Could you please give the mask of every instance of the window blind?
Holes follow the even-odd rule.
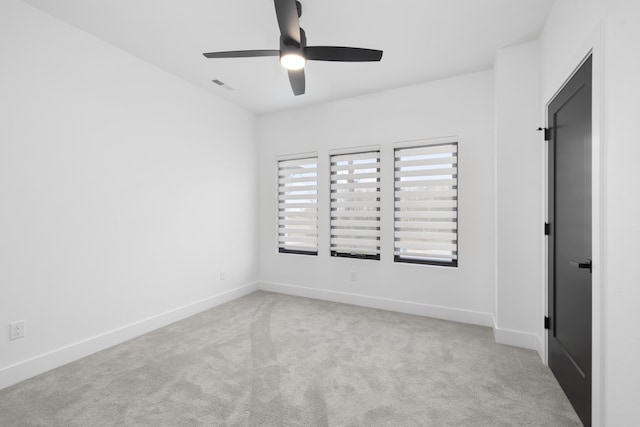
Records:
[[[280,253],[291,253],[317,255],[318,225],[317,180],[317,157],[282,160],[278,162],[278,247]]]
[[[406,148],[395,148],[395,173],[394,258],[395,262],[409,262],[453,266],[457,266],[458,245],[457,228],[458,213],[457,180],[458,175],[457,142]]]
[[[330,247],[332,256],[352,257],[370,259],[380,259],[380,151],[372,151],[350,154],[332,155],[330,159],[331,163],[331,226]]]

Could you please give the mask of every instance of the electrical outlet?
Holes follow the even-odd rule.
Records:
[[[223,271],[221,271],[220,274],[220,280],[225,280],[226,278],[226,273]]]
[[[14,340],[16,339],[23,338],[24,337],[25,327],[25,322],[23,321],[15,321],[17,322],[12,322],[9,324],[10,330],[10,340]]]
[[[352,271],[351,274],[351,281],[357,281],[357,272]]]

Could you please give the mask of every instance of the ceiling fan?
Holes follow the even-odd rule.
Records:
[[[299,25],[299,19],[302,9],[301,2],[294,0],[274,0],[277,19],[281,34],[279,50],[255,50],[214,52],[202,54],[208,58],[229,58],[252,57],[279,56],[281,65],[287,69],[291,86],[295,95],[301,95],[305,93],[305,79],[304,68],[307,60],[346,62],[372,62],[381,60],[383,52],[379,50],[349,47],[327,46],[308,46],[304,30]]]

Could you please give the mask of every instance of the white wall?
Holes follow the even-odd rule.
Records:
[[[496,197],[497,201],[496,220],[497,253],[496,260],[496,341],[536,349],[544,356],[542,290],[543,276],[542,246],[544,242],[542,208],[541,204],[544,180],[542,172],[544,142],[542,134],[534,130],[542,124],[539,105],[540,88],[539,45],[536,41],[499,50],[496,55],[494,70],[495,75],[496,171]]]
[[[256,288],[257,274],[257,118],[246,112],[16,0],[0,1],[0,281],[0,331],[5,331],[9,321],[26,320],[26,338],[9,342],[7,332],[0,333],[0,387],[69,361]],[[227,281],[219,281],[219,271],[226,271]],[[233,171],[233,186],[226,174]]]
[[[494,171],[493,72],[486,71],[325,104],[307,108],[260,116],[260,286],[267,289],[464,321],[492,326],[494,306]],[[459,136],[459,268],[393,263],[393,142],[451,136]],[[328,150],[368,145],[380,144],[382,159],[381,261],[329,257],[329,167]],[[311,151],[319,152],[319,256],[279,254],[277,250],[277,201],[276,156]],[[351,271],[358,273],[358,281],[350,281]]]
[[[601,20],[607,8],[617,0],[557,0],[540,36],[541,48],[541,72],[542,98],[544,103],[548,102],[577,67],[576,57],[584,57],[593,46],[593,39],[598,29]]]
[[[640,61],[639,47],[640,41],[640,3],[636,0],[622,1],[607,17],[605,47],[606,63],[605,76],[606,100],[604,150],[604,238],[602,251],[604,267],[603,297],[604,303],[604,401],[606,425],[640,425],[640,412],[637,405],[640,400],[640,366],[637,362],[640,358],[640,278],[638,267],[640,256],[640,193],[637,188],[640,181],[640,169],[637,164],[640,157],[640,129],[638,121],[640,117]]]
[[[637,304],[640,299],[640,290],[637,267],[640,251],[640,226],[637,220],[640,207],[637,185],[640,181],[640,169],[637,165],[640,154],[640,129],[637,124],[640,113],[640,56],[637,52],[640,39],[640,3],[636,0],[558,0],[541,37],[543,103],[546,103],[590,49],[594,48],[594,155],[595,183],[594,238],[594,330],[597,347],[594,356],[594,425],[613,426],[640,425],[640,412],[636,409],[639,400],[640,367],[637,362],[640,355],[640,313]]]

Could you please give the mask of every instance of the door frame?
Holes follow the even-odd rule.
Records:
[[[564,67],[564,81],[553,82],[555,93],[544,92],[546,88],[543,85],[543,98],[544,102],[542,116],[546,127],[548,127],[547,118],[548,108],[551,102],[590,55],[592,56],[592,260],[593,264],[592,285],[592,427],[604,426],[603,403],[603,310],[602,284],[603,272],[606,268],[604,254],[604,216],[602,200],[605,196],[605,188],[603,180],[603,162],[606,151],[603,143],[604,113],[604,57],[601,28],[598,27]],[[548,210],[548,144],[544,143],[542,147],[544,163],[542,173],[544,180],[542,191],[542,216],[547,223],[549,219]],[[542,256],[544,261],[542,303],[544,310],[544,316],[548,316],[548,239],[545,235]],[[543,363],[548,366],[548,331],[543,329]]]

